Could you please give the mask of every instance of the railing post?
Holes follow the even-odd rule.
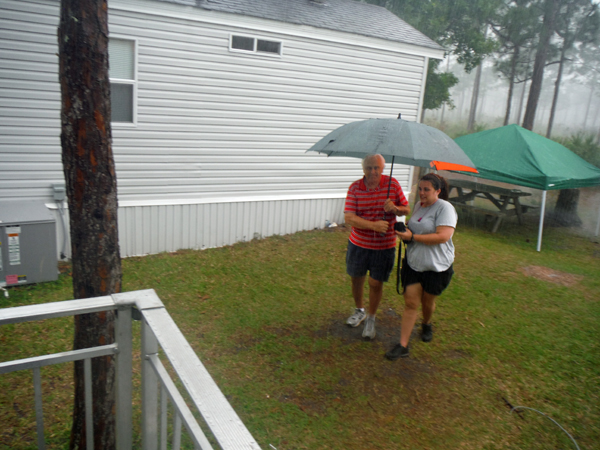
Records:
[[[41,372],[39,367],[35,367],[33,370],[34,392],[35,398],[35,403],[37,434],[38,450],[45,450],[44,424],[43,417],[42,395],[41,382]]]
[[[118,350],[116,357],[116,441],[117,450],[132,450],[132,430],[133,426],[132,413],[132,312],[131,305],[118,305],[115,333],[115,338]]]
[[[158,354],[158,342],[153,332],[144,318],[142,321],[142,347],[141,351],[142,361],[142,446],[143,450],[157,450],[158,446],[158,378],[153,368],[151,363],[148,359],[148,355]]]

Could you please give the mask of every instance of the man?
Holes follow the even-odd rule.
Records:
[[[376,336],[375,317],[383,292],[383,283],[387,281],[394,265],[396,245],[396,235],[394,231],[396,217],[410,214],[410,207],[397,180],[392,178],[388,197],[388,188],[390,184],[390,177],[382,174],[386,164],[382,155],[367,155],[362,162],[364,177],[350,185],[346,199],[344,212],[345,222],[352,226],[346,257],[347,271],[351,278],[352,293],[355,303],[355,312],[347,320],[347,325],[357,327],[366,319],[362,336],[373,340]],[[369,272],[369,304],[368,313],[364,310],[363,293],[367,272]]]

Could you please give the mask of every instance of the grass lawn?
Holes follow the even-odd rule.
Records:
[[[434,319],[434,341],[423,344],[415,327],[409,359],[390,362],[382,354],[398,340],[403,303],[392,282],[387,283],[377,319],[377,339],[371,342],[361,339],[362,326],[354,330],[343,325],[353,308],[344,262],[348,232],[344,227],[282,236],[201,251],[185,251],[123,260],[124,291],[153,288],[233,406],[263,449],[489,449],[575,449],[570,438],[546,417],[533,411],[512,412],[509,405],[530,407],[550,416],[572,435],[582,450],[600,447],[600,245],[564,229],[546,229],[542,252],[536,252],[537,223],[518,226],[507,222],[496,235],[485,231],[483,226],[462,218],[454,238],[457,250],[454,280],[439,300]],[[0,449],[36,449],[31,373],[0,375]],[[0,327],[0,361],[69,349],[72,341],[71,319]],[[70,426],[71,365],[42,369],[48,448],[65,448]],[[68,270],[56,282],[10,289],[10,299],[0,299],[0,307],[72,299],[71,281]]]

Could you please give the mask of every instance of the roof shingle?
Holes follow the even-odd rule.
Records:
[[[338,31],[345,32],[430,48],[438,50],[444,50],[441,46],[408,24],[385,8],[353,0],[195,0],[195,5],[203,9],[250,16]],[[174,3],[179,3],[190,5],[194,0],[162,0]]]

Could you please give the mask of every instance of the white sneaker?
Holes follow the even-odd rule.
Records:
[[[346,324],[352,327],[356,327],[361,324],[366,317],[366,313],[365,311],[358,308],[356,308],[354,314],[351,315],[347,320]]]
[[[375,316],[369,315],[366,319],[365,325],[362,336],[364,338],[374,339],[376,335],[375,324]]]

